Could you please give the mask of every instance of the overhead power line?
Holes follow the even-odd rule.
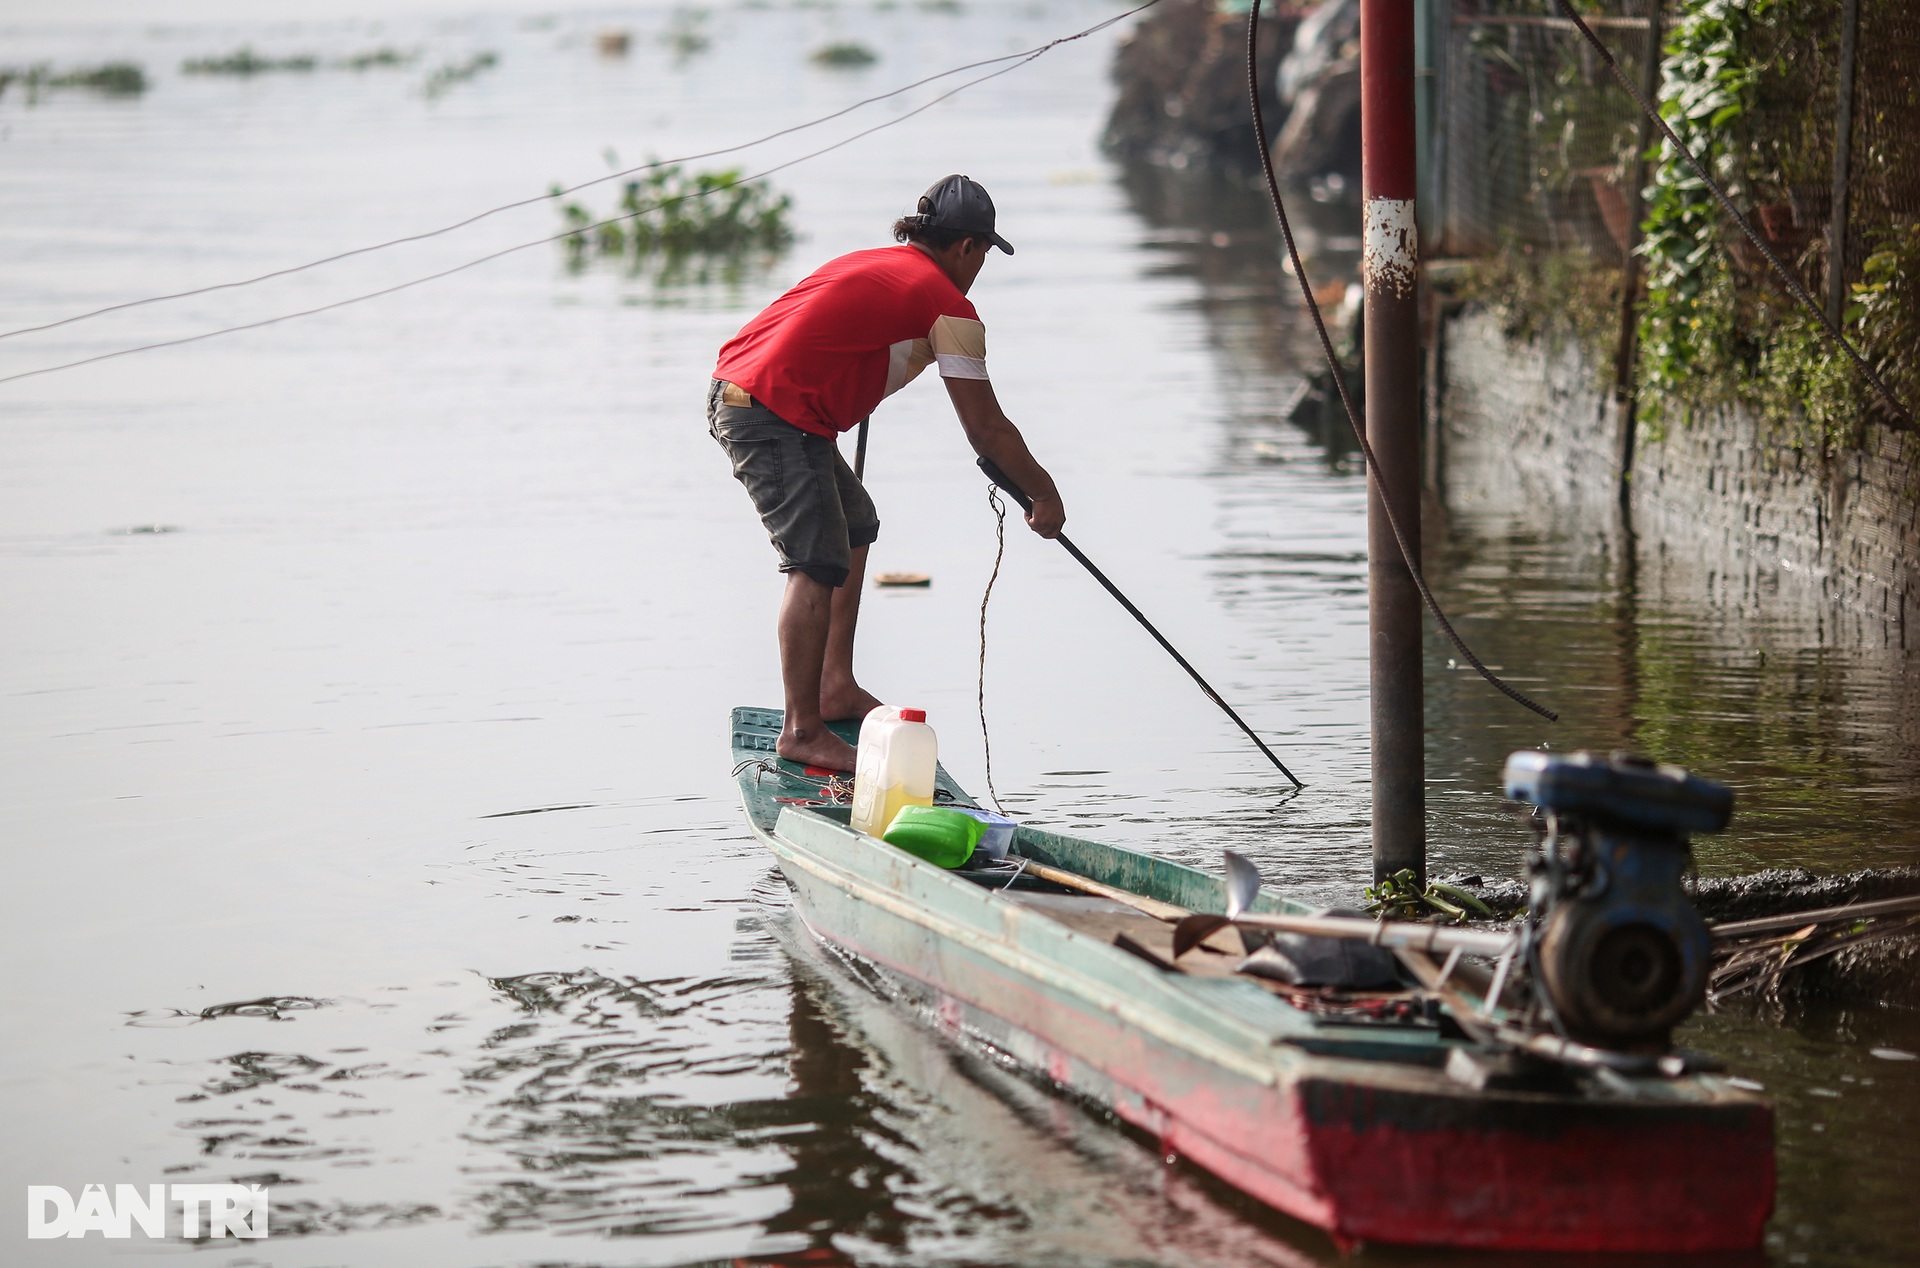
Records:
[[[657,169],[741,152],[827,123],[869,106],[968,71],[1007,62],[1015,63],[999,73],[1017,68],[1060,45],[1084,38],[1157,4],[1161,0],[1146,0],[1146,2],[1085,29],[1032,48],[954,67],[851,104],[841,109],[736,145],[668,159],[658,159],[550,192],[500,204],[444,226],[340,252],[303,263],[242,279],[121,302],[49,322],[0,332],[0,340],[62,327],[112,313],[153,304],[240,288],[296,274],[355,257],[448,234],[499,214],[574,193],[601,184]],[[186,342],[322,311],[324,307],[259,323],[212,332],[186,340],[172,341],[109,355],[118,355]],[[460,271],[451,270],[360,298],[370,298]],[[926,104],[931,105],[996,75],[987,75],[970,82]],[[0,379],[1,382],[87,363],[83,361]],[[838,145],[817,151],[793,162],[799,162],[826,153]],[[526,247],[522,246],[472,262],[477,264]],[[896,124],[928,107],[923,106],[890,122]],[[876,131],[877,126],[838,144],[845,144]],[[777,167],[750,179],[756,179],[782,169]],[[653,210],[668,203],[660,203],[644,210]]]

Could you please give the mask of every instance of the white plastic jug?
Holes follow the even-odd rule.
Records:
[[[851,825],[855,830],[877,836],[883,834],[904,805],[932,805],[937,754],[936,734],[926,723],[924,710],[880,705],[864,718],[858,738]]]

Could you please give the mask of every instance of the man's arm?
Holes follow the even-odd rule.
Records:
[[[1027,524],[1038,534],[1049,539],[1059,535],[1065,521],[1065,512],[1053,479],[1031,454],[1019,430],[1003,413],[989,379],[943,378],[966,436],[976,453],[992,461],[1033,500],[1033,510],[1026,515]]]

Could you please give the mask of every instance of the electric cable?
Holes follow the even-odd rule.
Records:
[[[1916,427],[1913,415],[1818,303],[1807,292],[1801,281],[1779,258],[1770,245],[1741,212],[1699,158],[1685,144],[1621,68],[1612,54],[1566,0],[1555,1],[1643,112],[1660,129],[1669,144],[1684,157],[1717,200],[1788,287],[1792,295],[1817,319],[1826,337],[1842,349],[1908,431]],[[1829,268],[1841,267],[1843,262],[1829,261]]]
[[[1143,5],[1026,53],[1015,63],[966,82],[902,114],[816,150],[731,182],[666,199],[630,212],[495,251],[458,265],[370,292],[291,313],[173,339],[154,342],[0,377],[0,385],[134,354],[190,344],[223,335],[242,332],[339,309],[416,287],[529,249],[575,237],[609,225],[631,220],[663,207],[699,198],[756,181],[846,146],[875,133],[898,125],[974,86],[1017,70],[1061,44],[1082,38],[1161,1],[1149,0]]]
[[[1419,593],[1441,631],[1481,677],[1511,699],[1551,722],[1558,720],[1558,714],[1513,688],[1490,670],[1457,633],[1428,586],[1420,564],[1392,508],[1384,478],[1350,394],[1345,375],[1301,261],[1273,167],[1260,97],[1257,66],[1257,37],[1260,0],[1253,0],[1249,7],[1247,34],[1247,83],[1256,140],[1267,188],[1276,212],[1294,274],[1315,327],[1333,382],[1372,478],[1380,490],[1379,501],[1404,562]]]
[[[989,797],[997,813],[1005,814],[994,783],[990,736],[985,709],[984,689],[986,662],[988,605],[999,576],[1004,556],[1006,511],[997,487],[989,483],[987,502],[996,515],[996,553],[992,569],[982,594],[979,628],[979,658],[977,682],[977,707],[983,742],[985,775]]]
[[[1034,48],[957,66],[872,97],[868,97],[829,114],[775,131],[745,143],[669,159],[658,159],[574,185],[495,206],[445,226],[349,250],[244,279],[118,303],[46,323],[0,332],[0,340],[61,327],[118,311],[242,287],[303,272],[354,257],[447,234],[502,213],[574,193],[590,187],[648,171],[740,152],[820,125],[942,79],[983,67],[1023,58],[1030,60],[1058,45],[1081,39],[1161,2],[1148,1],[1079,32],[1056,39]]]

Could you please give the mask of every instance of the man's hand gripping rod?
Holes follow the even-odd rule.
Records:
[[[1056,539],[1134,618],[1186,672],[1203,691],[1239,728],[1274,766],[1298,789],[1305,786],[1240,716],[1122,592],[1063,532]],[[1032,512],[1032,501],[991,459],[980,457],[977,463],[992,483],[1007,493],[1025,512]]]

